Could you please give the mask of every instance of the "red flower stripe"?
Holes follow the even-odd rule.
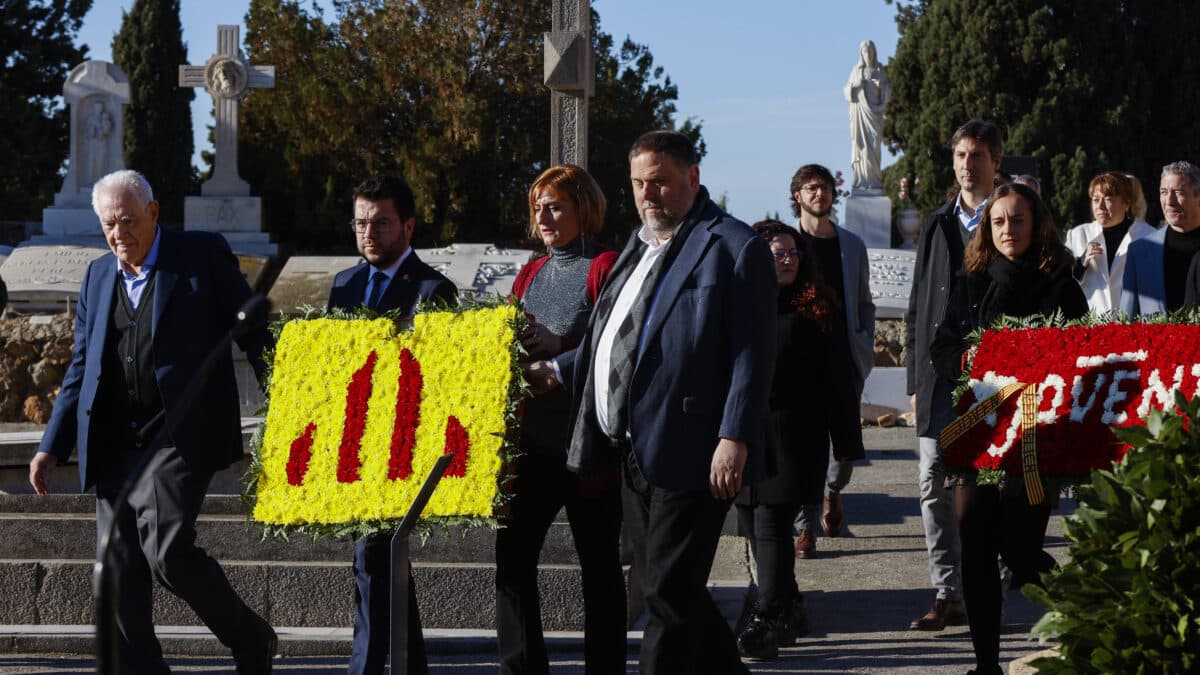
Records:
[[[311,455],[311,448],[316,425],[310,422],[306,427],[303,433],[292,442],[286,467],[287,478],[289,485],[300,486],[307,472]]]
[[[989,378],[997,390],[1002,382],[997,378],[1012,378],[1027,384],[1038,384],[1037,456],[1040,472],[1045,476],[1079,474],[1106,467],[1123,456],[1128,448],[1118,441],[1110,428],[1139,425],[1150,409],[1173,409],[1176,389],[1190,398],[1200,390],[1200,326],[1185,324],[1112,324],[1063,328],[1012,329],[987,330],[970,367],[973,384]],[[1014,396],[998,408],[993,424],[981,421],[945,449],[947,467],[1002,469],[1017,476],[1021,474],[1020,449],[1023,428],[1016,413],[1019,396]],[[975,391],[968,389],[955,408],[960,416],[976,401]]]
[[[359,469],[361,465],[359,454],[364,433],[368,408],[372,387],[372,377],[377,358],[377,352],[372,350],[363,365],[353,374],[347,389],[343,434],[338,452],[337,481],[343,483],[351,483],[359,480]]]
[[[454,458],[447,470],[445,476],[465,477],[467,464],[469,458],[470,442],[469,436],[467,431],[456,417],[452,415],[447,418],[447,424],[445,434],[445,445],[444,454],[453,454]]]
[[[420,363],[415,358],[409,349],[404,348],[400,355],[400,374],[398,378],[398,392],[395,409],[396,414],[391,443],[388,470],[388,480],[406,480],[412,473],[412,456],[416,441],[416,431],[420,422],[419,410],[423,385]]]

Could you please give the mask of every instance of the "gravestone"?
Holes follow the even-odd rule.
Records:
[[[505,296],[509,294],[516,276],[522,266],[533,258],[534,252],[526,249],[511,249],[499,248],[492,244],[466,244],[456,243],[440,249],[426,249],[418,251],[421,259],[455,283],[461,294],[485,297],[496,295]]]
[[[306,305],[324,310],[335,275],[342,270],[354,265],[362,259],[358,256],[290,256],[272,286],[268,295],[272,311],[278,313],[295,314]]]
[[[261,199],[250,195],[250,186],[238,175],[237,144],[238,102],[245,98],[252,88],[274,88],[275,74],[274,67],[251,65],[245,59],[240,49],[239,26],[222,24],[218,29],[218,50],[201,66],[179,65],[179,87],[204,87],[213,99],[215,114],[215,143],[213,176],[202,184],[200,196],[185,197],[185,229],[221,232],[236,252],[270,256],[277,255],[277,247],[270,243],[269,235],[261,231]]]
[[[590,37],[591,17],[589,0],[552,0],[552,31],[544,34],[544,83],[551,91],[551,165],[574,164],[586,169],[587,160],[588,105],[594,89],[594,62]]]
[[[4,279],[8,289],[10,310],[22,313],[41,313],[66,311],[77,301],[81,284],[89,264],[109,251],[105,246],[96,247],[73,245],[34,245],[27,243],[15,248],[0,267],[0,276]]]
[[[69,106],[70,143],[67,170],[61,190],[54,196],[54,205],[43,210],[43,234],[46,239],[78,237],[100,237],[99,221],[91,206],[92,185],[104,175],[124,168],[123,123],[122,106],[130,102],[130,85],[124,72],[113,63],[91,60],[78,65],[68,75],[63,92],[64,100]]]
[[[844,220],[841,225],[862,238],[867,248],[888,248],[891,244],[891,199],[881,190],[854,189],[846,200]]]
[[[520,268],[533,257],[533,251],[521,249],[503,249],[490,244],[453,244],[444,248],[434,249],[417,249],[416,254],[425,262],[454,282],[460,294],[480,296],[507,295]],[[305,305],[321,309],[325,307],[334,278],[337,273],[361,262],[359,256],[292,256],[287,261],[271,288],[269,297],[274,312],[295,314]]]
[[[872,297],[876,307],[876,317],[880,319],[892,319],[903,318],[907,310],[912,286],[913,271],[915,263],[915,251],[875,247],[868,249],[869,281]]]

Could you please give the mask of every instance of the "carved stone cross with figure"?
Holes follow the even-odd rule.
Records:
[[[201,66],[179,65],[179,87],[204,87],[213,99],[215,111],[215,158],[212,178],[201,185],[201,195],[206,196],[248,196],[250,192],[249,184],[240,178],[238,171],[237,148],[238,104],[253,88],[273,88],[275,84],[275,66],[251,66],[240,51],[240,28],[235,25],[219,25],[218,30],[218,50]]]

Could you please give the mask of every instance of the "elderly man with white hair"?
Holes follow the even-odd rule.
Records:
[[[195,522],[213,474],[242,457],[238,394],[230,351],[221,354],[209,379],[185,410],[176,406],[206,356],[234,324],[236,314],[251,292],[225,239],[214,233],[168,231],[157,225],[158,205],[144,176],[126,169],[102,177],[93,187],[93,206],[111,253],[92,262],[83,280],[76,309],[73,355],[39,449],[30,464],[30,481],[37,494],[48,493],[48,474],[77,448],[81,489],[96,488],[98,533],[102,536],[116,523],[108,559],[119,579],[118,615],[120,672],[140,675],[169,673],[152,622],[152,578],[189,605],[220,641],[230,648],[239,674],[270,673],[277,638],[268,623],[245,604],[230,585],[219,564],[196,544]],[[170,417],[175,426],[149,468],[129,493],[129,508],[122,510],[116,499],[140,459]],[[238,340],[261,379],[266,369],[261,355],[272,339],[266,329],[251,330]]]

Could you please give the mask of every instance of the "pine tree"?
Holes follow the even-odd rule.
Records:
[[[41,209],[52,204],[54,195],[61,187],[69,141],[69,111],[59,103],[64,83],[71,69],[87,58],[87,45],[76,47],[74,41],[84,16],[91,7],[91,0],[0,0],[0,90],[0,165],[0,202],[4,207],[3,219],[41,220]]]
[[[193,141],[190,104],[195,95],[193,88],[178,88],[178,66],[187,63],[187,50],[182,38],[179,0],[136,0],[129,12],[123,14],[122,26],[112,42],[113,59],[127,74],[131,87],[131,102],[125,109],[125,161],[127,167],[142,172],[152,185],[160,205],[160,219],[166,223],[183,223],[183,198],[194,190],[196,179],[192,165]]]

